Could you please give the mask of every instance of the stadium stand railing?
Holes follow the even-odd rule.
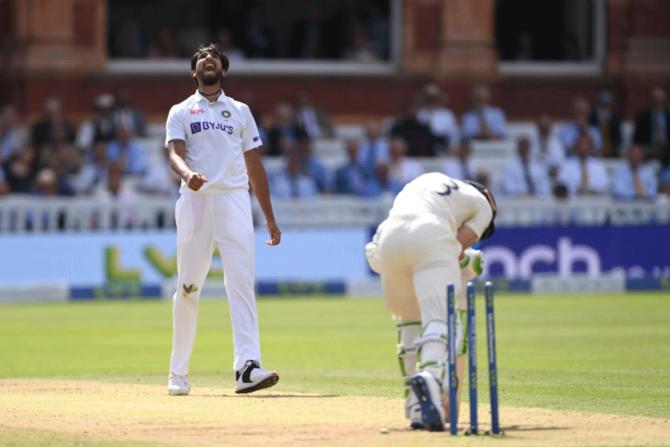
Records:
[[[12,195],[0,199],[0,233],[19,232],[99,231],[114,229],[140,230],[145,229],[170,228],[174,226],[174,199],[161,197],[139,195],[135,201],[126,204],[86,197],[64,198],[39,198],[32,196]],[[589,197],[585,198],[573,198],[562,201],[554,199],[518,199],[502,198],[498,200],[499,210],[497,221],[498,226],[592,225],[670,224],[670,202],[664,197],[651,202],[620,202],[607,197]],[[391,195],[373,199],[363,199],[347,196],[324,196],[314,200],[274,200],[275,213],[282,228],[347,227],[370,227],[376,225],[384,219],[393,200]],[[255,221],[260,225],[262,214],[258,205],[253,201]]]

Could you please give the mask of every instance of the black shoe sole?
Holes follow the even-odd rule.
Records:
[[[236,390],[235,393],[240,394],[246,394],[263,389],[272,387],[277,384],[279,380],[279,376],[275,374],[263,380],[257,384],[251,387],[240,390]]]
[[[439,411],[432,402],[428,385],[423,377],[418,375],[410,378],[410,385],[418,400],[421,410],[424,427],[429,431],[444,431],[445,429],[444,424],[441,419]]]

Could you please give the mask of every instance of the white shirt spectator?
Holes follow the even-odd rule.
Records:
[[[389,181],[394,187],[398,185],[401,187],[423,174],[423,169],[420,163],[414,159],[403,158],[389,164]]]
[[[565,160],[565,151],[562,144],[557,136],[553,134],[543,139],[537,132],[532,139],[531,148],[531,155],[532,159],[549,167],[559,167]]]
[[[459,130],[457,121],[452,111],[443,107],[433,108],[423,107],[417,113],[417,120],[429,126],[433,135],[442,138],[446,138],[449,147],[455,147],[459,141]]]
[[[627,161],[623,161],[615,167],[612,173],[612,191],[615,198],[624,199],[635,199],[638,195],[637,187],[643,189],[640,192],[643,197],[650,199],[656,197],[658,188],[658,180],[654,171],[649,165],[642,165],[637,168],[637,175],[639,183],[636,187],[635,173],[632,167]]]
[[[532,195],[540,197],[546,197],[550,195],[551,189],[548,173],[545,165],[533,160],[528,162],[527,172],[521,160],[517,158],[511,161],[505,166],[501,182],[501,192],[506,195],[513,196]]]
[[[609,177],[605,165],[600,159],[593,157],[587,157],[585,161],[586,184],[588,189],[591,193],[604,194],[608,193],[609,183]],[[562,167],[557,181],[565,186],[571,195],[578,194],[579,189],[582,182],[582,161],[577,157],[570,157]]]
[[[321,137],[321,131],[318,116],[316,111],[313,107],[309,106],[304,106],[296,109],[296,117],[297,121],[305,130],[309,137],[313,139]]]
[[[505,113],[499,108],[491,106],[485,106],[482,111],[471,110],[465,113],[462,119],[462,132],[463,138],[472,138],[481,133],[482,129],[481,118],[482,114],[488,129],[499,138],[505,138],[507,134],[507,127]]]

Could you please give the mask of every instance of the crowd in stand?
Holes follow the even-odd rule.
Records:
[[[476,180],[486,184],[501,196],[518,197],[566,197],[590,195],[611,196],[621,200],[653,199],[659,194],[670,194],[670,115],[665,91],[658,87],[651,91],[649,107],[636,114],[630,142],[624,137],[622,118],[617,112],[613,95],[607,91],[600,92],[593,107],[583,98],[575,98],[572,118],[567,122],[554,125],[548,116],[539,116],[532,132],[515,136],[516,153],[495,176],[480,165],[476,167],[472,159],[473,146],[479,141],[504,141],[510,139],[505,112],[491,104],[489,89],[480,85],[473,90],[471,108],[458,117],[448,106],[447,97],[436,84],[428,84],[407,107],[407,114],[390,120],[374,120],[364,124],[363,138],[350,138],[343,142],[346,159],[339,167],[325,162],[314,151],[315,141],[336,138],[327,113],[314,105],[307,92],[298,92],[293,100],[279,103],[270,117],[257,116],[266,157],[279,157],[282,161],[269,170],[271,194],[277,199],[312,199],[328,194],[373,198],[397,193],[404,185],[423,172],[426,158],[432,159],[430,166],[453,177]],[[5,104],[0,111],[0,195],[19,193],[41,196],[88,196],[104,200],[132,202],[138,194],[173,196],[177,195],[178,181],[170,172],[161,140],[147,146],[145,119],[142,112],[134,107],[127,92],[120,90],[115,95],[105,94],[96,97],[88,120],[76,126],[69,121],[58,98],[45,100],[43,116],[28,126],[22,125],[13,106]]]
[[[162,59],[190,57],[193,51],[201,42],[217,42],[226,53],[232,63],[248,59],[341,60],[364,63],[385,61],[389,58],[390,16],[383,3],[367,2],[355,2],[335,8],[315,2],[307,8],[296,11],[289,7],[268,4],[261,6],[253,2],[241,3],[237,5],[218,5],[222,10],[220,15],[207,15],[193,8],[184,14],[173,9],[174,5],[162,5],[160,14],[156,5],[145,2],[124,5],[127,10],[113,14],[110,26],[109,52],[112,58],[137,58]],[[240,26],[243,22],[251,25]]]

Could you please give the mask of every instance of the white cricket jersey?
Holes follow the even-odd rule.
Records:
[[[435,172],[421,175],[406,185],[396,197],[389,215],[391,217],[399,217],[408,216],[413,218],[424,216],[434,216],[441,222],[451,227],[455,232],[463,225],[467,225],[479,238],[489,225],[492,218],[492,209],[484,195],[471,185],[460,180],[452,178],[444,174]]]
[[[248,106],[227,96],[223,92],[215,102],[210,102],[197,92],[170,109],[166,124],[166,148],[170,140],[184,140],[186,147],[186,162],[189,168],[204,175],[208,180],[198,192],[213,190],[248,188],[248,178],[243,152],[253,149],[262,144],[255,121]],[[182,180],[180,192],[191,191]]]

